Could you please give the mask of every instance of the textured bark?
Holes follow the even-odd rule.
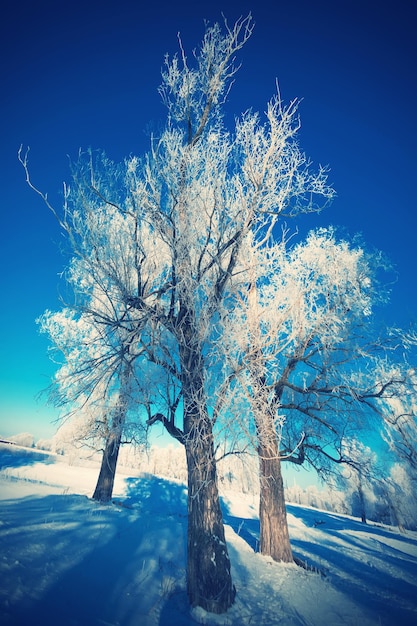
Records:
[[[190,604],[214,613],[223,613],[234,603],[235,589],[232,583],[230,561],[225,540],[224,527],[218,492],[215,462],[213,456],[213,448],[210,436],[202,445],[186,445],[186,451],[188,470],[188,517],[187,588]]]
[[[262,434],[259,434],[259,443],[258,447],[260,482],[260,505],[259,509],[260,525],[260,552],[265,555],[271,556],[275,561],[292,562],[293,558],[289,536],[282,475],[277,438],[273,423],[269,423],[267,417],[262,427]]]
[[[275,401],[271,404],[269,388],[266,384],[266,365],[262,349],[263,337],[259,323],[260,313],[256,276],[251,283],[248,295],[248,321],[252,347],[253,345],[252,359],[249,363],[252,386],[252,404],[256,428],[258,447],[260,490],[259,516],[260,522],[260,553],[271,556],[275,561],[293,562],[293,557],[289,537],[279,450],[278,437],[274,417],[277,413],[280,397],[280,393],[275,389]]]
[[[112,497],[113,489],[121,439],[121,430],[119,429],[111,432],[107,440],[103,454],[99,476],[93,496],[94,500],[105,503],[110,501]]]
[[[190,347],[191,340],[181,351],[181,361],[185,375],[183,379],[184,425],[184,437],[188,474],[188,529],[187,552],[187,590],[191,606],[199,606],[210,612],[219,614],[225,612],[234,603],[235,589],[232,582],[230,561],[225,540],[224,527],[217,482],[217,474],[213,440],[212,424],[207,411],[205,400],[201,352],[196,345]]]

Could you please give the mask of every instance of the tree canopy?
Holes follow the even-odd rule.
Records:
[[[111,421],[98,418],[107,428],[102,470],[111,464],[113,475],[127,414],[136,409],[137,422],[151,426],[160,421],[168,433],[185,446],[188,474],[188,593],[191,604],[219,614],[232,605],[234,594],[217,485],[216,452],[220,433],[231,441],[255,441],[260,461],[261,497],[261,526],[268,519],[285,531],[286,523],[280,463],[283,458],[323,469],[340,449],[341,441],[360,424],[360,408],[366,406],[380,415],[392,395],[398,395],[402,381],[387,365],[385,344],[369,336],[369,320],[376,297],[372,259],[361,248],[338,239],[331,228],[313,232],[294,246],[287,236],[278,237],[281,220],[319,210],[335,196],[324,167],[314,169],[298,145],[298,101],[285,105],[278,90],[270,101],[263,116],[248,110],[229,129],[223,119],[223,105],[238,68],[235,57],[253,32],[251,15],[231,26],[208,26],[200,48],[188,59],[181,39],[179,55],[165,59],[160,92],[167,107],[167,121],[160,133],[152,137],[149,152],[141,157],[130,156],[117,165],[100,153],[88,151],[72,166],[72,186],[65,187],[63,212],[56,211],[41,193],[66,235],[72,254],[66,277],[75,297],[57,313],[46,312],[39,323],[65,358],[56,376],[52,397],[57,404],[111,408]],[[260,545],[277,559],[292,560],[288,536],[284,531],[274,543],[267,527]],[[36,190],[29,179],[27,156],[19,154],[30,185]]]

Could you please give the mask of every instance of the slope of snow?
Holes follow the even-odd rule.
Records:
[[[290,532],[294,554],[318,571],[277,563],[256,553],[259,530],[256,497],[233,493],[223,493],[224,514],[234,582],[237,589],[236,603],[225,615],[213,616],[197,608],[190,611],[185,591],[186,513],[186,490],[183,484],[151,475],[117,476],[113,505],[102,506],[89,499],[97,477],[97,466],[83,462],[83,466],[67,465],[64,458],[20,449],[14,446],[0,446],[0,623],[6,626],[24,626],[32,624],[75,626],[193,626],[197,623],[226,626],[395,626],[414,626],[417,622],[417,533],[401,534],[385,527],[364,525],[351,518],[292,505],[288,506]]]

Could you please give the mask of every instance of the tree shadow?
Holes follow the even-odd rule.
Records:
[[[405,548],[409,543],[409,539],[406,534],[400,534],[386,527],[370,522],[366,524],[358,520],[350,518],[346,518],[338,514],[311,508],[306,508],[292,504],[286,504],[287,512],[303,522],[304,526],[311,528],[319,528],[324,531],[334,533],[348,531],[354,533],[372,533],[373,537],[390,540],[394,539],[399,545],[403,544]]]
[[[45,626],[101,626],[107,624],[129,626],[194,626],[189,610],[185,581],[187,521],[186,488],[182,484],[151,476],[127,479],[127,495],[108,506],[102,506],[82,496],[54,495],[3,501],[0,540],[0,622],[6,626],[25,626],[36,622]],[[335,515],[288,505],[289,513],[297,518],[291,541],[296,556],[325,571],[331,584],[338,590],[352,598],[357,605],[383,616],[383,625],[400,623],[404,626],[414,626],[416,614],[408,608],[417,594],[417,587],[408,580],[416,570],[417,561],[407,550],[407,540],[382,528],[369,527]],[[224,520],[255,552],[258,548],[259,520],[233,516],[223,502]],[[382,552],[379,540],[385,541]],[[237,563],[240,556],[237,552],[234,559]]]
[[[194,626],[198,623],[190,616],[190,606],[187,595],[186,590],[180,590],[170,594],[162,608],[159,618],[158,626]]]
[[[386,528],[367,524],[337,515],[289,505],[288,511],[302,521],[307,529],[306,536],[291,539],[294,550],[320,569],[325,571],[335,586],[348,593],[364,606],[379,612],[389,624],[400,623],[404,625],[413,625],[417,623],[417,560],[410,552],[410,544],[407,538]],[[410,611],[405,607],[414,605],[415,611]]]
[[[230,526],[238,536],[240,536],[255,552],[259,552],[259,542],[260,528],[259,519],[245,518],[231,515],[228,506],[222,500],[222,507],[224,523]]]
[[[123,506],[130,508],[139,507],[168,515],[173,514],[178,514],[184,517],[187,515],[187,491],[185,486],[181,483],[172,481],[152,475],[146,475],[126,479],[127,490],[126,494],[123,498]]]
[[[110,505],[102,506],[84,497],[62,495],[4,501],[4,527],[10,531],[0,542],[4,566],[9,565],[9,577],[4,576],[0,588],[0,622],[6,626],[21,626],[35,622],[44,626],[91,626],[107,624],[142,625],[157,623],[166,601],[172,602],[185,591],[185,554],[186,520],[182,486],[152,478],[141,480],[131,479],[127,498]],[[20,526],[13,529],[16,519],[22,520]]]
[[[334,514],[292,505],[288,505],[290,538],[294,556],[298,562],[305,563],[308,568],[325,575],[338,590],[348,595],[363,608],[384,616],[383,624],[395,624],[400,623],[404,626],[414,626],[417,622],[417,613],[406,606],[414,605],[417,611],[417,559],[409,553],[410,548],[408,539],[382,527],[368,525]],[[256,553],[259,549],[259,519],[248,519],[230,515],[227,505],[223,504],[224,520]],[[291,515],[296,519],[296,527],[291,529]]]

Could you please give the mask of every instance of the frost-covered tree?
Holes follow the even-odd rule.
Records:
[[[362,248],[337,239],[332,229],[323,229],[310,233],[305,242],[290,246],[284,238],[266,249],[252,245],[247,255],[249,270],[242,278],[242,285],[236,296],[233,314],[223,320],[223,345],[230,367],[235,410],[234,415],[240,416],[241,431],[253,442],[259,456],[260,472],[260,551],[278,560],[291,561],[292,557],[287,528],[281,466],[283,461],[310,465],[323,475],[333,464],[356,463],[345,444],[346,440],[358,434],[380,410],[379,405],[387,396],[398,395],[399,389],[394,390],[396,379],[388,369],[377,384],[375,380],[375,367],[385,355],[383,342],[373,336],[370,322],[372,307],[377,298],[374,280],[374,267],[381,259],[366,254]],[[362,467],[357,458],[356,467]]]
[[[401,363],[392,363],[388,361],[380,361],[375,370],[376,380],[380,381],[389,376],[395,381],[395,386],[391,393],[382,395],[380,410],[384,420],[383,436],[393,453],[398,457],[399,461],[407,466],[412,479],[417,482],[417,369],[410,364],[409,350],[411,354],[411,358],[415,358],[415,348],[417,344],[417,336],[415,332],[405,332],[395,328],[392,332],[395,341],[398,341],[400,347],[404,348],[406,359]]]
[[[344,489],[345,494],[348,495],[351,501],[351,514],[359,516],[363,523],[367,523],[368,512],[370,505],[375,499],[372,486],[373,482],[377,480],[379,473],[377,465],[376,455],[370,448],[354,438],[342,443],[343,453],[345,462],[341,469],[338,482]]]
[[[112,205],[105,202],[96,189],[97,184],[103,184],[103,178],[110,168],[114,178],[106,180],[109,186],[118,180],[115,168],[101,155],[99,159],[100,181],[92,168],[92,153],[82,154],[74,169],[72,190],[65,189],[64,213],[60,217],[42,196],[58,218],[61,226],[68,238],[73,255],[66,273],[66,281],[72,295],[68,304],[59,312],[46,311],[39,319],[41,331],[47,334],[53,344],[53,354],[60,366],[51,385],[49,397],[53,404],[62,409],[65,421],[74,422],[74,439],[89,443],[103,450],[102,464],[93,498],[106,503],[111,499],[119,451],[123,436],[132,436],[132,429],[127,417],[134,397],[137,402],[142,381],[137,376],[137,362],[143,352],[139,338],[143,336],[146,324],[126,299],[126,290],[152,271],[146,264],[140,265],[140,250],[142,243],[137,235],[135,221]],[[146,246],[152,246],[152,239],[142,230]],[[19,154],[29,180],[26,156]]]
[[[385,486],[391,514],[391,522],[397,525],[402,530],[406,528],[416,531],[417,525],[417,496],[415,488],[415,475],[414,481],[406,464],[400,463],[394,463],[390,470],[385,482]]]
[[[146,402],[149,427],[160,421],[168,432],[185,447],[188,476],[187,586],[190,603],[216,613],[225,612],[235,599],[218,491],[215,446],[216,425],[229,384],[230,369],[224,365],[222,322],[244,275],[253,270],[247,263],[247,252],[254,246],[260,259],[268,253],[268,242],[279,217],[314,210],[334,195],[323,168],[313,173],[295,138],[299,127],[296,101],[285,107],[277,94],[268,105],[265,118],[249,111],[241,117],[232,130],[225,128],[221,109],[236,71],[235,56],[252,34],[251,16],[237,21],[233,27],[208,26],[200,48],[188,59],[181,43],[179,56],[166,58],[161,93],[169,111],[166,127],[152,142],[151,151],[142,159],[132,157],[119,167],[92,161],[75,169],[73,187],[67,191],[64,218],[60,220],[77,257],[81,248],[82,263],[98,265],[109,296],[109,305],[116,301],[115,331],[127,332],[129,363],[138,382],[146,368],[140,363],[143,356],[154,375]],[[105,218],[92,237],[84,225],[108,213],[115,213],[110,224]],[[81,224],[75,235],[67,224]],[[119,371],[119,390],[122,386],[122,367]],[[116,235],[121,224],[121,237]]]
[[[115,300],[110,303],[108,290],[104,289],[98,294],[97,285],[93,286],[92,293],[88,294],[88,286],[84,281],[82,287],[77,287],[77,296],[82,291],[82,301],[55,313],[48,311],[39,319],[42,332],[46,333],[52,342],[55,350],[61,354],[62,365],[57,371],[50,389],[50,400],[64,412],[63,420],[72,423],[73,439],[86,443],[96,449],[101,448],[103,453],[100,471],[93,498],[102,502],[109,502],[112,496],[118,456],[123,434],[127,435],[127,415],[132,401],[134,377],[134,362],[140,355],[135,332],[137,325],[117,308]],[[94,275],[86,273],[82,280],[91,283]],[[71,270],[81,262],[78,258],[73,262]]]
[[[207,31],[197,63],[197,70],[191,70],[183,53],[181,68],[176,58],[169,64],[164,75],[163,92],[173,121],[160,139],[151,156],[143,189],[143,201],[148,203],[153,222],[167,243],[171,259],[167,282],[163,288],[164,313],[163,324],[176,339],[183,408],[182,427],[175,425],[175,416],[155,415],[186,447],[189,475],[189,519],[195,529],[204,526],[205,543],[211,546],[211,563],[215,555],[216,570],[201,552],[201,544],[194,529],[189,535],[189,596],[207,608],[205,596],[209,588],[228,589],[219,577],[217,537],[223,550],[224,534],[220,533],[213,431],[223,400],[222,390],[227,383],[227,371],[222,367],[219,326],[242,274],[250,274],[251,268],[247,263],[247,254],[253,246],[261,256],[268,253],[268,241],[279,216],[317,209],[317,196],[323,202],[334,193],[327,185],[325,172],[312,173],[294,138],[299,127],[295,102],[285,108],[278,95],[268,104],[265,123],[255,114],[247,113],[237,122],[234,133],[225,132],[217,105],[226,80],[233,72],[231,68],[230,44],[234,42],[236,28],[225,35],[216,27]],[[207,514],[202,507],[203,501],[210,502],[215,532],[203,521]],[[203,565],[207,572],[205,576],[198,575]],[[210,578],[215,573],[216,587]]]
[[[34,448],[34,437],[31,433],[23,432],[25,433],[20,433],[9,438],[12,442],[19,446],[30,448]]]

